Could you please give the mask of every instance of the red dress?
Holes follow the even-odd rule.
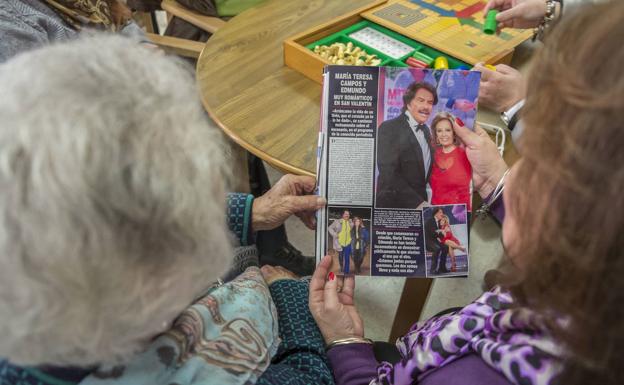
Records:
[[[471,196],[470,191],[471,171],[471,167],[466,155],[464,148],[457,146],[454,150],[449,153],[444,153],[441,147],[435,150],[432,171],[429,182],[431,187],[432,193],[431,205],[452,204],[459,204],[463,203],[467,205],[467,209],[471,211]]]
[[[442,229],[445,230],[445,234],[443,238],[441,239],[441,243],[443,243],[443,244],[448,240],[450,240],[458,244],[459,245],[460,243],[458,239],[454,237],[454,236],[449,225],[447,225]]]

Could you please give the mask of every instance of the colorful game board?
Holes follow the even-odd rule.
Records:
[[[363,13],[362,17],[444,52],[468,63],[497,61],[518,45],[532,36],[532,31],[507,29],[499,35],[488,35],[483,32],[484,15],[482,10],[487,1],[478,0],[391,0],[387,3]]]

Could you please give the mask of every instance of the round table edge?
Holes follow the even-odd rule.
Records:
[[[295,174],[316,177],[315,173],[305,169],[297,167],[273,157],[262,150],[250,144],[243,139],[236,133],[228,128],[217,116],[206,100],[203,92],[199,83],[199,64],[196,67],[196,80],[200,95],[201,102],[210,117],[225,134],[236,143],[248,151],[270,164],[274,167],[282,171]],[[205,45],[200,54],[198,61],[200,61],[206,49]]]

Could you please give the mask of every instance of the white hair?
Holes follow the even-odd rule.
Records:
[[[232,254],[225,216],[225,172],[224,144],[221,133],[208,119],[200,104],[191,73],[183,63],[119,37],[94,36],[67,44],[52,46],[20,55],[0,66],[0,351],[0,355],[18,364],[86,365],[121,362],[140,349],[227,268]]]

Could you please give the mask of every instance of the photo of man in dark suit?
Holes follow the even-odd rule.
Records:
[[[377,167],[379,174],[377,182],[376,203],[376,208],[416,208],[427,200],[426,186],[431,172],[433,151],[430,130],[426,123],[438,101],[436,89],[433,85],[425,82],[414,82],[407,88],[403,98],[404,105],[401,113],[398,117],[385,121],[378,127],[377,148]]]
[[[426,247],[427,251],[432,253],[431,265],[429,271],[429,275],[434,275],[448,273],[446,266],[446,261],[448,256],[449,250],[447,245],[442,243],[441,240],[443,234],[441,230],[440,221],[445,216],[443,209],[438,207],[433,209],[434,211],[432,217],[425,222],[425,229],[424,234]]]

